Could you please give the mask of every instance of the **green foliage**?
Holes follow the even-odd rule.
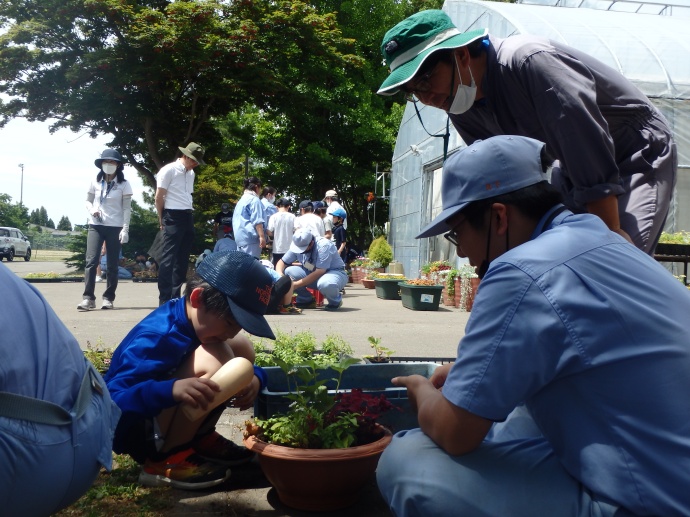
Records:
[[[319,14],[312,6],[300,1],[273,2],[266,0],[239,2],[212,0],[193,2],[162,2],[106,0],[76,0],[65,3],[52,0],[8,0],[0,4],[0,15],[5,29],[0,38],[0,92],[6,100],[0,101],[0,125],[17,116],[26,116],[30,120],[53,118],[53,127],[114,135],[109,146],[121,150],[150,186],[154,186],[154,171],[177,156],[177,146],[192,140],[205,144],[212,158],[220,137],[209,121],[224,116],[248,102],[263,107],[279,108],[294,101],[299,83],[323,84],[323,78],[362,60],[348,50],[352,43],[343,37],[331,14]]]
[[[328,335],[319,347],[313,333],[306,331],[291,335],[277,330],[272,350],[263,345],[263,340],[253,343],[256,354],[255,364],[262,366],[278,366],[281,362],[294,365],[303,364],[309,361],[313,361],[317,364],[326,366],[338,362],[343,357],[353,354],[352,348],[340,335]]]
[[[74,268],[78,271],[84,271],[86,262],[87,230],[85,229],[73,236],[67,243],[67,249],[73,254],[64,260],[67,266]]]
[[[254,423],[248,422],[248,433],[257,434],[259,438],[273,444],[299,448],[316,448],[321,449],[344,448],[369,442],[376,438],[374,423],[376,418],[393,407],[383,396],[377,397],[365,394],[358,390],[347,393],[338,393],[343,373],[350,365],[357,363],[357,359],[343,357],[337,363],[326,366],[311,360],[298,366],[278,360],[278,364],[287,377],[289,394],[287,396],[292,401],[287,412],[265,419],[255,419]],[[328,380],[335,382],[335,395],[329,392],[327,385]],[[331,373],[338,376],[330,379],[326,376]],[[320,373],[327,370],[326,375]]]
[[[392,248],[388,243],[385,236],[381,236],[372,241],[368,251],[368,258],[373,261],[377,262],[381,265],[378,267],[387,267],[393,258],[393,253]]]
[[[72,231],[72,225],[68,217],[64,216],[62,216],[58,223],[57,228],[57,230],[64,231]]]
[[[29,221],[28,211],[26,207],[17,203],[11,204],[12,197],[7,194],[0,194],[0,226],[5,226],[16,227],[23,231],[27,228]]]
[[[344,356],[351,356],[354,352],[351,346],[341,336],[334,334],[328,335],[321,345],[321,350],[324,355],[332,357],[334,360],[339,359]]]
[[[420,269],[421,273],[427,275],[438,272],[443,271],[450,270],[452,267],[449,261],[445,260],[441,260],[439,261],[433,261],[429,263],[423,265]]]
[[[680,232],[672,233],[662,232],[661,237],[660,235],[659,243],[686,244],[690,244],[690,232],[686,231],[678,231]]]
[[[386,362],[389,357],[395,353],[394,351],[385,347],[381,345],[381,338],[379,337],[369,336],[368,339],[370,346],[374,351],[374,355],[367,355],[363,357],[369,358],[373,362]]]
[[[86,346],[86,350],[83,351],[85,356],[101,374],[105,374],[109,369],[112,357],[115,349],[113,348],[106,347],[101,337],[99,337],[95,345],[92,345],[88,340]]]
[[[158,224],[158,219],[156,211],[151,208],[145,208],[138,204],[136,201],[132,200],[132,209],[130,221],[129,242],[123,246],[123,253],[126,257],[133,258],[134,253],[138,251],[147,254],[159,229]]]

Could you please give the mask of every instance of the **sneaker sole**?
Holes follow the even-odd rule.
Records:
[[[230,477],[231,473],[230,469],[227,469],[226,474],[224,478],[203,482],[191,483],[172,479],[162,475],[156,475],[147,473],[144,471],[141,472],[138,480],[141,485],[151,487],[156,487],[169,486],[175,488],[187,490],[201,490],[217,486],[225,482]]]
[[[77,310],[83,312],[87,312],[91,310],[95,309],[95,307],[84,308],[84,307],[79,306],[78,305]]]
[[[218,458],[210,456],[207,456],[198,452],[197,452],[202,458],[206,460],[217,464],[222,466],[235,467],[240,466],[246,464],[250,462],[255,458],[255,454],[247,458],[238,460],[222,460]]]

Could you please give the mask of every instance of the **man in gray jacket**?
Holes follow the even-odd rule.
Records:
[[[548,151],[561,163],[553,169],[552,182],[562,193],[570,210],[597,214],[612,231],[620,234],[647,253],[652,254],[664,225],[676,179],[677,155],[671,132],[665,119],[644,94],[620,73],[581,51],[544,38],[522,35],[501,39],[489,35],[485,28],[461,33],[443,10],[426,10],[411,16],[386,32],[381,49],[391,72],[378,91],[381,95],[391,95],[402,90],[413,100],[445,110],[466,144],[496,135],[515,134],[545,141]]]

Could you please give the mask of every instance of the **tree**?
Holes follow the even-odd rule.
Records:
[[[26,229],[29,222],[28,209],[24,206],[17,203],[11,203],[12,197],[7,194],[0,194],[0,226],[5,226],[14,227],[22,229]]]
[[[33,209],[35,210],[32,210],[30,215],[29,222],[33,224],[40,225],[40,214],[38,209]]]
[[[374,190],[376,170],[389,170],[396,134],[404,109],[404,100],[377,96],[376,91],[388,72],[381,64],[380,42],[385,31],[412,12],[411,3],[386,0],[362,0],[356,1],[326,0],[313,3],[320,13],[334,12],[343,35],[354,42],[354,52],[360,59],[360,66],[332,69],[317,82],[304,73],[296,72],[297,83],[290,93],[291,102],[258,107],[246,106],[215,124],[224,139],[224,146],[255,158],[255,173],[266,183],[273,185],[281,192],[293,195],[297,199],[321,199],[326,191],[333,188],[338,192],[348,213],[348,235],[358,248],[364,249],[366,240],[372,239],[368,228],[382,225],[388,218],[387,203],[381,203],[375,215],[367,199],[368,192]]]
[[[42,226],[48,227],[49,225],[48,223],[49,219],[46,208],[42,206],[39,210],[38,224]]]
[[[74,131],[113,135],[109,145],[122,151],[148,185],[155,186],[153,172],[176,156],[178,146],[194,140],[204,143],[212,155],[218,136],[209,120],[223,116],[248,102],[261,106],[278,106],[291,101],[293,88],[302,76],[309,82],[320,82],[332,69],[346,69],[361,60],[349,51],[351,42],[342,37],[332,14],[321,14],[302,1],[247,0],[228,2],[223,0],[177,1],[161,0],[4,0],[0,5],[0,92],[10,100],[0,100],[0,126],[15,117],[53,121],[52,130],[65,127]]]
[[[67,216],[62,216],[58,223],[57,228],[57,230],[66,231],[72,231],[72,225]]]
[[[47,228],[55,229],[55,224],[53,220],[49,218],[45,226],[49,227]]]

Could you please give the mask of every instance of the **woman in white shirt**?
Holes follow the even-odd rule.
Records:
[[[128,242],[131,211],[131,201],[133,193],[131,186],[125,179],[123,173],[124,163],[120,152],[107,148],[94,163],[99,169],[97,176],[91,183],[87,192],[86,207],[89,214],[89,225],[87,237],[85,276],[85,287],[82,301],[76,308],[81,311],[87,311],[96,308],[94,293],[97,267],[100,259],[100,251],[104,241],[107,249],[107,284],[102,300],[102,309],[112,309],[118,282],[118,265],[121,244]]]

